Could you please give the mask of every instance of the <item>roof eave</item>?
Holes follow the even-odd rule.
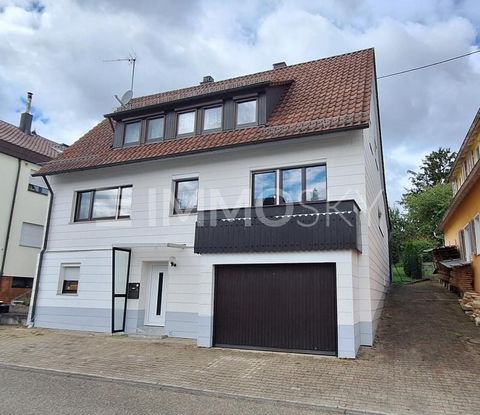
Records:
[[[261,141],[232,144],[211,148],[194,150],[182,153],[177,153],[146,158],[136,159],[101,165],[60,170],[49,172],[41,172],[41,170],[34,174],[33,176],[50,176],[67,173],[119,166],[123,165],[166,159],[178,158],[198,154],[213,152],[233,148],[256,145],[305,137],[355,130],[362,130],[369,127],[370,123],[368,121],[357,125],[331,129],[322,131],[278,137],[271,139]]]

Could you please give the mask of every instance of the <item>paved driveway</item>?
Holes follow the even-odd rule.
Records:
[[[187,341],[132,338],[87,333],[0,327],[0,364],[24,366],[165,385],[177,390],[194,390],[218,396],[234,395],[266,400],[295,402],[325,408],[335,408],[387,414],[464,414],[477,413],[480,403],[478,376],[480,372],[480,330],[464,316],[457,303],[456,297],[435,283],[428,282],[393,288],[386,305],[379,328],[375,347],[362,349],[358,359],[353,361],[324,357],[278,353],[253,352],[217,349],[199,349]]]

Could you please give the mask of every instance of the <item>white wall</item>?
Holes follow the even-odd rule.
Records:
[[[28,186],[31,171],[40,169],[38,165],[22,160],[14,211],[10,233],[7,255],[4,270],[4,275],[11,276],[19,276],[34,277],[37,258],[40,249],[31,247],[20,246],[20,239],[23,222],[35,224],[44,226],[48,204],[48,196],[29,191]],[[4,154],[0,154],[0,189],[2,192],[2,203],[0,207],[0,245],[3,253],[6,231],[8,224],[18,165],[18,159]]]
[[[102,309],[111,308],[111,246],[133,246],[131,281],[142,281],[142,263],[156,261],[166,261],[170,255],[180,256],[177,268],[172,270],[176,275],[169,290],[167,310],[173,313],[197,313],[199,301],[204,301],[198,292],[200,256],[192,253],[196,215],[171,216],[172,179],[184,177],[199,177],[199,210],[229,207],[244,207],[250,205],[251,191],[251,171],[260,169],[313,164],[327,162],[327,192],[329,200],[356,199],[360,206],[364,205],[365,171],[363,160],[363,137],[361,131],[347,132],[234,149],[227,151],[168,160],[162,160],[60,175],[49,177],[55,193],[48,248],[42,272],[38,298],[39,319],[43,322],[51,320],[41,317],[41,307],[61,307],[57,310],[64,312],[63,307]],[[127,220],[73,223],[73,208],[76,191],[118,185],[133,185],[133,197],[131,219]],[[63,296],[58,294],[59,267],[62,262],[78,262],[82,264],[78,296]],[[147,244],[159,245],[168,243],[185,243],[190,249],[181,251],[164,248],[150,249],[138,247]],[[129,309],[143,309],[141,301],[129,300]],[[182,331],[179,324],[171,330]]]

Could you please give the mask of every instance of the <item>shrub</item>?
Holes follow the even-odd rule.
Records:
[[[403,266],[405,274],[409,277],[413,279],[418,279],[422,278],[422,265],[426,255],[424,251],[431,248],[431,242],[423,240],[415,240],[406,243],[405,246],[403,256]]]

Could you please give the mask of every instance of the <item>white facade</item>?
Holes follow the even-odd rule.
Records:
[[[131,248],[130,282],[140,282],[140,298],[127,300],[126,329],[128,333],[164,333],[170,336],[196,339],[200,346],[212,346],[213,296],[213,272],[215,264],[333,262],[337,264],[338,356],[354,358],[360,345],[371,345],[385,294],[389,284],[387,212],[383,193],[381,154],[377,123],[369,129],[307,137],[176,158],[49,176],[54,192],[53,207],[48,244],[41,272],[34,321],[34,326],[110,332],[112,317],[112,247]],[[184,178],[199,178],[198,210],[246,207],[251,206],[252,172],[265,169],[322,164],[327,165],[327,201],[355,199],[361,210],[361,253],[354,250],[279,253],[198,255],[193,253],[196,214],[172,215],[173,181]],[[133,185],[131,219],[107,220],[77,223],[73,221],[76,191],[123,185]],[[165,268],[165,297],[164,324],[149,326],[150,273],[154,264]],[[69,264],[79,265],[80,271],[77,294],[61,294],[62,267]],[[377,140],[377,152],[369,149]],[[373,105],[372,119],[376,119],[376,109]]]
[[[28,190],[32,172],[39,170],[40,166],[35,164],[0,152],[0,191],[2,195],[2,202],[0,206],[0,265],[3,265],[3,275],[15,277],[34,277],[37,259],[40,250],[41,240],[38,244],[38,233],[42,231],[45,222],[49,196]],[[10,233],[6,244],[10,215],[11,219]],[[4,264],[2,264],[5,250],[7,250]],[[15,189],[18,171],[18,182],[16,194]]]

